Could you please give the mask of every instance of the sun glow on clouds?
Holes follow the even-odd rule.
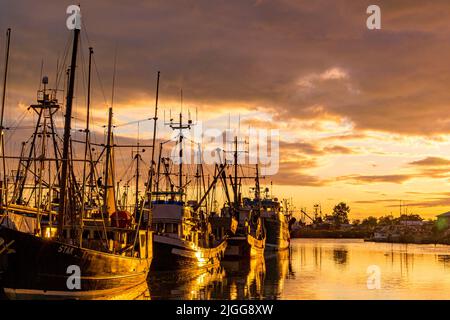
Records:
[[[258,2],[258,6],[249,6],[242,2],[221,2],[201,1],[194,9],[189,3],[165,1],[148,7],[133,1],[126,5],[100,0],[83,4],[85,18],[106,92],[110,91],[114,47],[119,47],[114,118],[115,134],[137,139],[137,126],[124,124],[153,117],[154,81],[148,77],[161,69],[162,77],[160,96],[159,131],[162,137],[170,136],[170,129],[164,126],[164,109],[168,121],[170,109],[174,117],[180,110],[180,87],[185,95],[183,110],[195,117],[195,110],[206,128],[249,130],[247,128],[280,129],[281,163],[278,175],[265,179],[266,185],[273,179],[278,197],[293,196],[297,204],[311,209],[314,203],[322,203],[325,212],[329,212],[336,202],[349,201],[353,217],[390,213],[401,198],[419,213],[429,215],[450,209],[445,193],[449,186],[446,161],[450,160],[450,131],[448,78],[450,45],[445,39],[450,37],[448,0],[427,4],[420,1],[396,2],[381,0],[385,24],[383,32],[368,34],[361,22],[361,12],[365,12],[364,5],[356,1],[304,1]],[[22,10],[23,4],[5,2],[0,12],[1,30],[12,25],[14,32],[14,45],[8,87],[7,104],[20,107],[5,110],[9,126],[35,100],[36,80],[44,56],[46,72],[66,41],[67,34],[61,26],[60,15],[65,7],[52,0],[44,9],[36,1],[25,1],[29,10]],[[97,82],[93,89],[92,129],[102,134],[107,120],[107,107]],[[77,91],[75,129],[82,129],[84,122],[82,92]],[[142,121],[139,127],[140,139],[152,139],[152,121]]]
[[[333,67],[326,70],[321,73],[315,73],[309,74],[305,76],[300,77],[297,81],[297,85],[301,88],[306,89],[312,89],[316,87],[321,82],[331,80],[343,80],[349,77],[347,72],[341,68],[337,67]]]
[[[431,190],[437,192],[449,180],[438,176],[428,177],[421,171],[409,163],[422,160],[425,155],[450,158],[446,150],[450,150],[450,141],[448,136],[441,136],[437,139],[418,136],[407,136],[371,130],[358,130],[350,119],[331,116],[318,117],[310,119],[275,119],[274,114],[257,107],[242,107],[221,105],[220,110],[233,110],[233,112],[214,112],[214,106],[203,104],[198,116],[202,121],[202,125],[205,129],[214,128],[222,131],[231,128],[245,136],[249,128],[270,130],[275,129],[280,131],[281,162],[279,174],[271,177],[266,177],[262,183],[268,185],[272,180],[281,196],[293,197],[297,207],[305,207],[310,210],[315,203],[321,203],[324,211],[329,212],[337,201],[348,201],[353,209],[352,218],[362,218],[370,214],[378,216],[395,212],[395,203],[401,200],[414,206],[414,211],[429,217],[445,209],[439,204],[433,207],[421,206],[419,202],[429,201],[418,194],[413,195],[409,192]],[[151,117],[153,110],[152,101],[141,101],[137,103],[124,104],[117,106],[115,113],[118,133],[131,138],[136,137],[136,126],[127,127],[120,124]],[[169,121],[169,110],[172,110],[172,118],[178,113],[180,109],[163,106],[160,110],[160,121],[158,129],[162,136],[169,137],[171,132],[164,124],[163,114],[165,109],[165,121]],[[339,69],[331,69],[321,74],[326,79],[344,79],[348,76]],[[151,139],[152,121],[145,121],[140,126],[141,139]],[[191,117],[195,117],[195,108],[190,107]],[[433,184],[439,178],[440,188]],[[325,200],[322,194],[333,194]]]

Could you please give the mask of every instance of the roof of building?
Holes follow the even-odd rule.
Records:
[[[450,212],[446,212],[446,213],[441,214],[436,217],[450,217]]]

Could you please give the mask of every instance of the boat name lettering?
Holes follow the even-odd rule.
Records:
[[[62,253],[72,255],[73,253],[73,249],[75,248],[64,245],[61,245],[58,249],[58,253]]]

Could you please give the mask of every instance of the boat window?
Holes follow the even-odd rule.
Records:
[[[97,239],[102,239],[102,235],[100,231],[94,231],[94,239],[99,240]]]

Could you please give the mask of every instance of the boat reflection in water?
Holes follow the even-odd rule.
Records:
[[[150,296],[152,300],[180,299],[195,300],[204,300],[213,299],[212,293],[221,289],[214,288],[217,286],[221,286],[225,275],[224,270],[221,266],[215,266],[206,270],[196,269],[191,271],[159,272],[155,272],[151,273],[148,281],[151,285],[150,290]]]
[[[282,251],[274,252],[266,255],[265,259],[267,272],[266,273],[265,283],[264,288],[264,299],[279,299],[283,293],[284,289],[285,280],[294,278],[295,276],[292,270],[291,259],[291,255],[290,250],[284,250]]]
[[[189,273],[183,272],[167,272],[151,273],[149,278],[150,288],[149,290],[151,299],[176,299],[199,300],[218,299],[231,300],[262,299],[279,299],[283,291],[285,279],[293,275],[290,271],[290,255],[288,250],[280,252],[276,252],[270,255],[265,256],[256,256],[251,259],[247,259],[236,261],[222,261],[220,266],[208,269],[206,272],[198,271],[193,271]]]
[[[150,298],[150,294],[148,284],[147,282],[143,282],[143,283],[134,287],[117,294],[103,297],[100,297],[94,300],[149,300]]]
[[[234,300],[261,299],[279,299],[286,295],[285,288],[285,281],[289,281],[294,278],[291,266],[291,257],[289,249],[279,252],[275,252],[261,256],[257,256],[251,259],[245,259],[238,261],[222,261],[220,265],[216,265],[208,269],[193,269],[189,271],[173,271],[151,272],[146,282],[118,294],[97,297],[97,299],[108,300],[163,300],[172,299],[195,300],[209,300],[213,299]],[[6,299],[0,295],[0,300]]]
[[[266,266],[264,258],[262,255],[257,255],[248,260],[232,261],[224,261],[223,265],[226,272],[226,280],[223,284],[221,292],[217,292],[215,298],[231,300],[242,299],[260,299],[264,298],[263,294],[264,290],[264,285],[266,273]]]

